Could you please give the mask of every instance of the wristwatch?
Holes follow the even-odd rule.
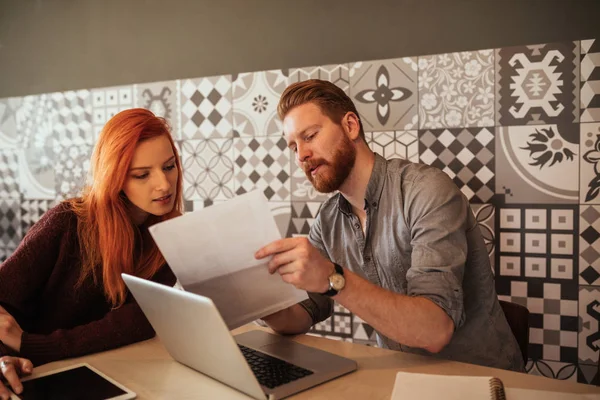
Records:
[[[329,279],[329,290],[322,294],[328,296],[334,296],[338,294],[345,286],[345,281],[343,268],[339,265],[334,263],[335,272],[330,275],[328,279]]]

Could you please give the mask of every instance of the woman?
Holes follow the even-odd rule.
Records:
[[[165,120],[144,109],[130,109],[115,115],[104,127],[92,156],[92,180],[81,197],[65,201],[47,212],[29,231],[13,255],[0,265],[0,356],[16,356],[31,360],[34,365],[106,350],[151,338],[154,332],[119,275],[123,272],[173,286],[176,280],[147,230],[153,224],[182,214],[182,173],[178,154]],[[0,376],[7,376],[3,370],[24,362],[16,358],[3,357],[9,362],[0,366]]]

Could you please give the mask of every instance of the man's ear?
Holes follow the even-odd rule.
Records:
[[[358,116],[354,112],[350,111],[345,114],[342,120],[342,125],[345,131],[349,138],[353,141],[360,137],[360,120]]]

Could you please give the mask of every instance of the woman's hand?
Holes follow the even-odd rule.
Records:
[[[20,377],[31,374],[33,370],[33,366],[32,362],[26,359],[22,358],[8,356],[0,357],[0,378],[4,378],[8,384],[16,394],[21,394],[23,387],[20,381]],[[10,392],[3,382],[3,380],[0,380],[0,400],[9,400],[11,397]]]
[[[0,340],[7,346],[16,352],[20,352],[21,343],[21,339],[23,331],[19,325],[16,321],[4,308],[0,306]]]

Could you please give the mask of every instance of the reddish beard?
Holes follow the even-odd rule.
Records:
[[[348,177],[354,165],[356,157],[356,150],[352,142],[347,136],[343,135],[341,143],[334,151],[331,161],[327,161],[323,159],[312,160],[304,165],[303,169],[308,179],[317,191],[323,193],[330,193],[338,190]],[[320,167],[314,176],[311,174],[311,170],[317,166]]]

